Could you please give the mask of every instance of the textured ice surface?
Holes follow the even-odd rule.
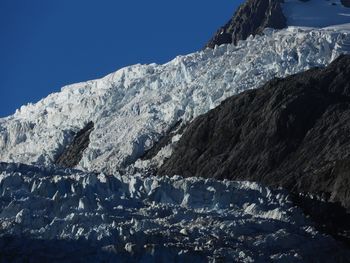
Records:
[[[85,261],[142,262],[206,262],[220,259],[224,262],[330,262],[346,253],[331,237],[318,233],[297,207],[293,206],[287,193],[281,190],[271,190],[255,183],[207,180],[195,178],[146,177],[141,175],[111,175],[87,173],[75,170],[59,170],[54,168],[0,163],[0,261],[10,258],[20,260],[24,258],[34,260],[53,259],[65,261],[76,259]]]
[[[282,77],[314,67],[327,65],[341,53],[350,52],[350,40],[349,27],[344,26],[341,31],[336,28],[326,29],[312,29],[290,28],[280,31],[266,30],[265,35],[239,42],[237,46],[224,45],[213,50],[209,49],[185,56],[180,56],[165,65],[136,65],[124,68],[101,79],[76,84],[64,87],[61,92],[52,94],[37,103],[24,106],[11,116],[0,120],[0,161],[47,164],[52,162],[62,150],[73,138],[75,133],[90,121],[94,121],[95,127],[90,136],[90,145],[85,151],[79,166],[85,170],[113,172],[134,162],[179,120],[189,121],[215,107],[225,98],[245,90],[256,88],[274,77]],[[168,154],[170,149],[165,149],[159,159]]]
[[[323,27],[342,24],[350,23],[350,8],[345,7],[341,4],[340,0],[310,0],[305,2],[298,0],[284,0],[284,3],[282,4],[283,12],[287,19],[287,25],[292,26],[319,27]]]

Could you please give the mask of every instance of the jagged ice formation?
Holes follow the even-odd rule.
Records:
[[[47,164],[53,163],[56,159],[73,140],[75,134],[91,121],[94,123],[94,130],[90,133],[89,145],[83,153],[82,158],[77,167],[91,171],[93,170],[111,172],[124,168],[133,163],[160,138],[179,121],[187,122],[215,107],[228,97],[245,90],[257,88],[272,78],[283,77],[317,66],[326,66],[342,53],[349,52],[349,25],[341,28],[318,29],[293,27],[280,31],[266,30],[264,35],[239,42],[237,46],[225,45],[215,49],[208,49],[185,56],[179,56],[172,61],[163,65],[136,65],[124,68],[101,79],[65,86],[61,92],[52,94],[37,103],[24,106],[13,115],[0,120],[0,161]]]

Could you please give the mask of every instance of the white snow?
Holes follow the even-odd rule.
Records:
[[[346,253],[332,238],[316,231],[312,224],[291,201],[287,193],[282,190],[272,190],[255,183],[208,180],[196,178],[184,179],[180,177],[146,177],[140,174],[132,175],[110,175],[87,173],[76,170],[0,163],[0,259],[16,256],[16,263],[29,258],[35,263],[38,256],[42,260],[48,258],[58,258],[62,261],[74,262],[83,258],[85,262],[130,262],[131,256],[134,262],[178,262],[216,262],[221,258],[222,262],[310,262],[331,262],[335,254],[340,257]]]
[[[345,7],[341,4],[340,0],[310,0],[306,2],[303,2],[299,0],[284,0],[284,3],[282,5],[283,12],[287,20],[287,25],[290,26],[313,27],[324,27],[343,24],[350,23],[350,8]]]
[[[231,45],[223,45],[213,50],[209,49],[177,58],[164,65],[136,65],[124,68],[101,79],[70,85],[63,88],[61,92],[52,94],[37,103],[23,106],[13,115],[0,120],[0,160],[10,162],[49,164],[55,159],[57,155],[72,139],[75,133],[91,120],[96,124],[90,136],[90,143],[78,167],[90,171],[103,171],[111,173],[134,162],[180,119],[187,122],[213,108],[226,98],[248,89],[257,88],[274,77],[282,77],[303,71],[316,66],[326,66],[340,54],[350,52],[350,27],[343,26],[341,32],[337,28],[319,29],[291,27],[285,30],[277,31],[267,29],[264,35],[239,42],[237,46]],[[155,162],[158,163],[172,151],[168,145],[157,157]]]
[[[14,115],[0,119],[0,160],[14,163],[0,163],[0,261],[16,257],[17,262],[30,259],[34,262],[55,257],[60,261],[117,262],[177,262],[331,262],[335,256],[350,255],[330,237],[318,232],[313,225],[292,202],[286,191],[269,189],[256,183],[208,180],[198,178],[160,177],[147,176],[143,173],[121,175],[117,171],[137,161],[135,167],[144,168],[159,164],[172,153],[172,144],[166,145],[151,161],[136,160],[180,120],[185,123],[215,107],[228,97],[248,89],[257,88],[272,78],[283,77],[317,66],[324,67],[341,54],[350,52],[350,24],[319,29],[306,27],[312,25],[302,22],[301,27],[291,27],[279,31],[266,29],[263,36],[251,37],[235,46],[226,45],[179,57],[163,65],[136,65],[124,68],[101,79],[70,85],[38,102],[21,107]],[[81,128],[91,120],[96,125],[90,136],[90,142],[78,167],[86,171],[56,168],[50,164]],[[348,17],[348,10],[337,5],[336,23]],[[298,2],[285,0],[284,10],[301,11]],[[319,26],[326,21],[320,6],[322,18],[315,20]],[[171,139],[173,144],[180,139],[181,133]],[[15,164],[20,163],[37,163],[45,166]],[[332,17],[324,25],[333,25]],[[316,5],[313,0],[308,5]],[[289,23],[295,18],[289,17]]]

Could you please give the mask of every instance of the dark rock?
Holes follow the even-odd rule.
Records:
[[[140,158],[142,160],[147,160],[151,159],[156,156],[161,149],[170,143],[173,137],[178,134],[181,134],[184,126],[182,124],[182,120],[177,121],[174,126],[169,129],[154,145],[152,148],[146,151],[145,152]]]
[[[209,178],[257,181],[270,186],[282,186],[294,192],[308,192],[320,195],[328,196],[328,200],[342,203],[346,208],[350,209],[350,56],[342,56],[325,69],[314,69],[282,79],[276,79],[269,82],[259,89],[251,90],[225,100],[220,106],[194,120],[186,129],[175,150],[171,157],[163,165],[157,173],[164,175],[200,176]]]
[[[54,263],[63,262],[117,262],[115,253],[112,251],[107,251],[103,249],[102,244],[96,244],[84,239],[75,240],[53,239],[39,239],[31,238],[23,233],[21,236],[10,235],[0,236],[0,262],[4,263],[17,262],[29,263],[40,262],[50,262]],[[119,255],[119,258],[125,256],[125,255]]]
[[[90,141],[89,138],[90,134],[92,131],[94,127],[94,122],[90,122],[86,124],[84,128],[77,132],[73,140],[57,158],[55,162],[57,165],[65,167],[71,167],[69,168],[76,166],[80,161],[82,157],[84,151],[88,146]]]
[[[317,229],[332,236],[350,246],[350,169],[350,56],[342,56],[325,69],[314,69],[282,79],[272,80],[259,89],[248,91],[228,99],[218,107],[194,120],[185,130],[172,155],[159,169],[158,174],[167,175],[199,176],[209,178],[256,181],[274,187],[281,186],[291,191],[293,202],[305,212],[314,222]]]
[[[292,194],[292,199],[295,205],[302,209],[303,213],[311,218],[315,224],[315,226],[318,230],[331,235],[349,247],[350,247],[350,215],[342,205],[338,203],[323,201],[318,198],[312,197],[307,195],[299,194]]]
[[[350,0],[341,0],[341,4],[346,7],[349,7],[350,9]]]
[[[244,40],[251,35],[261,34],[266,27],[277,29],[281,29],[286,27],[286,19],[284,15],[280,4],[282,0],[248,0],[240,6],[228,23],[218,30],[214,36],[206,45],[206,47],[213,48],[217,45],[232,43],[236,44],[240,40]]]

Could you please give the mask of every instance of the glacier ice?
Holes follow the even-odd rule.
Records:
[[[72,262],[86,256],[85,262],[158,262],[166,259],[166,262],[218,262],[281,262],[331,262],[336,254],[341,257],[350,255],[334,239],[315,230],[313,225],[291,201],[285,190],[273,190],[252,182],[218,181],[211,179],[145,176],[141,174],[131,175],[108,175],[101,173],[88,173],[76,170],[18,164],[0,163],[0,261],[15,257],[18,261],[30,258],[34,260],[53,259]]]
[[[101,79],[65,86],[60,92],[52,94],[36,103],[23,106],[13,115],[0,120],[0,160],[10,162],[51,164],[73,138],[75,133],[91,121],[96,125],[90,136],[90,144],[84,152],[78,168],[90,171],[114,172],[133,163],[176,123],[180,120],[187,122],[215,107],[226,98],[245,90],[256,88],[272,78],[285,76],[303,71],[313,67],[327,65],[339,55],[350,51],[350,26],[343,26],[341,30],[337,28],[329,28],[321,29],[292,27],[279,31],[267,29],[264,35],[249,38],[235,45],[223,45],[213,50],[208,49],[185,56],[180,56],[163,65],[135,65],[121,69]],[[156,163],[169,154],[172,147],[167,147],[157,158]]]

